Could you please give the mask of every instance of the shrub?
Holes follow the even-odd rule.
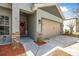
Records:
[[[69,35],[70,31],[66,29],[65,30],[65,34],[68,35]]]
[[[38,37],[36,41],[37,42],[41,42],[39,43],[44,42],[44,38],[42,37]]]
[[[41,42],[39,43],[44,42],[44,37],[43,39],[42,34],[41,32],[38,36],[38,37],[36,41],[37,42]]]

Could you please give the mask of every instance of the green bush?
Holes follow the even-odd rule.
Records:
[[[44,42],[44,38],[42,37],[38,37],[36,41],[37,42],[41,42],[39,43]]]
[[[70,31],[66,29],[65,30],[65,34],[68,35],[69,35]]]

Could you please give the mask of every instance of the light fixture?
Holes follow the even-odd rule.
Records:
[[[39,24],[41,24],[41,20],[40,19],[38,20]]]

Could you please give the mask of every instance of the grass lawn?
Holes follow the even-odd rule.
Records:
[[[71,34],[70,36],[77,37],[79,38],[79,32],[73,32],[72,36]]]
[[[68,34],[62,34],[65,35],[74,37],[78,37],[79,39],[79,32],[73,32],[72,35]]]
[[[79,35],[79,32],[73,32],[73,35]]]
[[[72,56],[70,54],[59,49],[57,49],[53,52],[52,52],[47,56]]]

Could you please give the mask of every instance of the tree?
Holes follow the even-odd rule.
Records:
[[[69,21],[68,25],[67,25],[70,29],[70,35],[72,35],[73,29],[75,25],[75,22],[73,21]]]
[[[79,19],[79,3],[75,4],[77,5],[75,9],[72,10],[74,11],[72,11],[75,15],[76,16],[74,17]]]

